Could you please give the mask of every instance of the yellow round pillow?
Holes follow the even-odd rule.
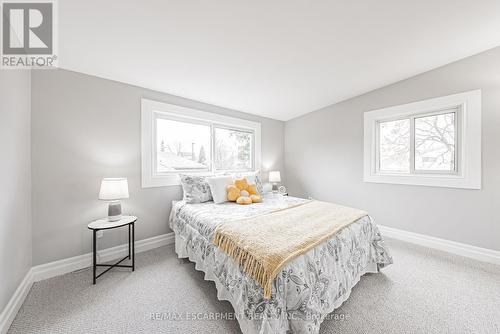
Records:
[[[241,193],[240,191],[241,196],[248,197],[250,196],[250,193],[246,190],[241,190]]]
[[[256,184],[252,183],[250,185],[249,183],[246,189],[250,195],[259,195],[259,192],[257,190]]]
[[[226,189],[227,189],[227,196],[228,200],[234,202],[241,196],[240,191],[237,187],[233,185],[229,185]]]
[[[243,178],[239,179],[235,179],[234,181],[234,185],[240,190],[245,190],[247,188],[248,184],[248,182],[246,178]]]
[[[244,196],[240,196],[237,200],[236,202],[239,204],[244,205],[250,204],[252,203],[252,199],[250,197]]]
[[[252,194],[251,196],[250,194],[250,198],[252,202],[253,203],[258,203],[262,202],[262,199],[260,195]]]

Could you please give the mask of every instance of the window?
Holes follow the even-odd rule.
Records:
[[[260,163],[260,123],[225,116],[148,100],[142,98],[142,181],[143,187],[149,187],[175,185],[179,184],[178,174],[183,172],[194,173],[201,173],[225,171],[247,171],[259,169]]]
[[[380,156],[379,161],[379,170],[387,172],[410,172],[410,123],[409,119],[404,119],[400,120],[379,122],[379,144],[378,151]]]
[[[364,166],[364,182],[395,183],[434,186],[480,189],[481,185],[481,91],[469,92],[372,111],[365,113]]]
[[[252,146],[254,134],[250,131],[248,131],[219,127],[215,127],[214,135],[215,153],[215,169],[220,170],[252,170]]]
[[[408,173],[413,174],[421,172],[452,173],[457,172],[456,157],[456,120],[460,110],[454,109],[423,115],[415,114],[395,120],[378,120],[378,144],[377,151],[379,156],[378,161],[378,172],[383,173]]]
[[[211,130],[209,125],[193,123],[161,118],[156,118],[156,139],[157,143],[156,156],[156,170],[158,174],[163,173],[183,171],[208,171],[210,167]]]
[[[453,111],[418,117],[414,118],[414,126],[415,148],[414,146],[415,171],[423,171],[450,172],[454,173],[457,172],[455,161],[456,161],[456,134],[457,124],[456,120],[459,112],[457,109]]]

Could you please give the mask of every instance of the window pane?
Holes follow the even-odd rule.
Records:
[[[253,154],[252,149],[253,135],[252,133],[221,128],[215,128],[215,168],[221,170],[247,170],[252,168],[252,160]]]
[[[210,159],[210,126],[178,121],[162,119],[157,119],[157,172],[187,171],[201,171],[209,169]]]
[[[382,122],[379,123],[379,167],[381,171],[392,172],[410,172],[410,120],[408,119],[401,120]]]
[[[456,133],[455,126],[455,112],[451,113],[415,118],[415,170],[455,171],[455,137]]]

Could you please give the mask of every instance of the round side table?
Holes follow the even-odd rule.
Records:
[[[111,222],[106,217],[89,223],[87,228],[93,231],[93,284],[96,284],[96,279],[115,267],[131,268],[133,272],[135,269],[135,222],[137,221],[137,217],[133,216],[123,216],[120,220]],[[114,264],[97,264],[97,231],[119,228],[124,226],[128,226],[128,255],[118,261]],[[108,267],[107,269],[98,275],[96,275],[96,271],[97,267]],[[127,265],[119,264],[127,259],[132,260],[131,265]]]

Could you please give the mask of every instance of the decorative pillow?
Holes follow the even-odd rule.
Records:
[[[237,204],[244,205],[252,204],[252,199],[250,197],[246,196],[241,196],[236,200]]]
[[[256,185],[257,191],[259,193],[264,193],[263,185],[261,180],[260,171],[259,169],[258,171],[252,172],[241,172],[233,173],[229,174],[231,175],[235,178],[246,178],[248,181],[248,183],[252,183]]]
[[[180,179],[183,190],[183,200],[187,203],[201,203],[213,200],[209,184],[207,182],[207,176],[195,175],[191,175],[181,174]]]
[[[248,183],[248,180],[245,178],[240,178],[235,180],[234,179],[234,184],[227,185],[227,199],[232,202],[236,202],[237,204],[246,205],[254,203],[259,203],[263,201],[260,195],[256,190],[256,185],[252,183]]]
[[[228,187],[227,185],[227,197],[228,201],[234,202],[241,196],[241,192],[237,187],[233,185],[229,185]]]
[[[226,187],[233,184],[233,176],[215,176],[213,177],[207,177],[206,180],[209,185],[210,189],[213,199],[214,203],[218,204],[223,203],[228,201]]]
[[[262,201],[262,199],[260,195],[256,194],[252,194],[251,193],[250,198],[253,204],[254,203],[261,203]]]

